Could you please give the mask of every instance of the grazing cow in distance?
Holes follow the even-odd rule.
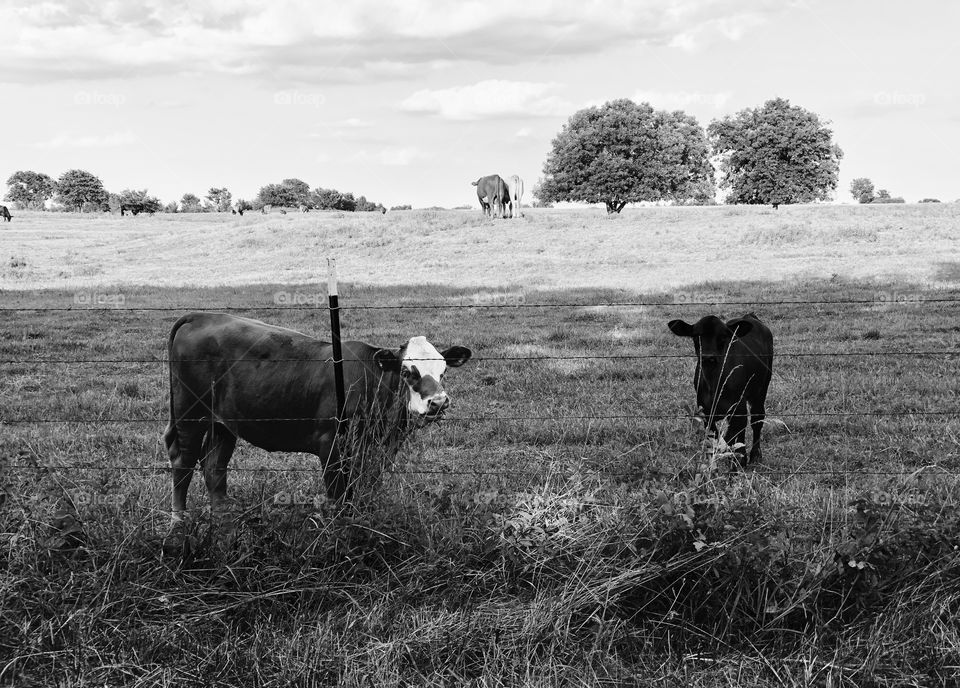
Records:
[[[508,178],[509,217],[513,218],[517,218],[522,216],[520,210],[522,197],[524,193],[524,186],[523,179],[515,174]]]
[[[12,221],[12,216],[8,208],[4,205],[0,205],[0,217],[2,217],[4,221],[8,222]]]
[[[280,208],[279,212],[283,215],[287,214],[287,212],[284,208]]]
[[[271,212],[272,210],[272,204],[266,204],[261,207],[261,214],[267,214]]]
[[[746,442],[746,428],[749,417],[753,433],[753,441],[749,456],[749,464],[761,461],[761,436],[765,415],[765,401],[772,374],[773,354],[773,336],[768,327],[752,312],[726,322],[716,316],[705,316],[692,325],[682,320],[673,320],[668,323],[669,330],[678,336],[692,338],[697,359],[694,381],[698,404],[705,416],[707,428],[715,434],[717,422],[725,418],[728,423],[724,438],[728,446]],[[738,458],[742,463],[744,452],[742,448],[737,450]]]
[[[504,217],[507,203],[509,203],[509,189],[503,179],[498,174],[483,176],[471,184],[477,187],[477,194],[483,213],[492,217]]]
[[[183,521],[187,493],[196,463],[201,462],[213,510],[226,500],[226,468],[239,438],[270,452],[305,452],[321,458],[328,497],[334,500],[350,499],[351,480],[349,457],[340,456],[336,440],[352,423],[338,421],[332,345],[293,330],[234,315],[215,313],[189,313],[176,320],[168,339],[168,357],[170,368],[170,420],[163,437],[173,470],[172,513],[174,524]],[[387,349],[356,341],[342,342],[345,399],[341,420],[361,422],[395,454],[406,432],[441,419],[451,403],[443,385],[445,369],[464,365],[472,356],[471,350],[458,345],[439,352],[424,336],[416,336],[397,349]]]

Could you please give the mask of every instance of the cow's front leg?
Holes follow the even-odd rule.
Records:
[[[751,408],[751,425],[753,436],[753,440],[749,458],[750,463],[758,463],[762,461],[761,442],[761,435],[765,419],[765,404],[762,402]]]
[[[728,448],[732,449],[736,444],[742,445],[734,450],[736,457],[736,462],[741,465],[745,464],[746,453],[744,445],[746,438],[746,430],[748,417],[747,406],[742,403],[732,408],[727,418],[727,427],[724,437],[725,442]]]
[[[350,501],[350,478],[348,462],[344,461],[337,445],[337,434],[333,430],[321,436],[316,454],[324,464],[323,475],[328,498],[335,502]]]

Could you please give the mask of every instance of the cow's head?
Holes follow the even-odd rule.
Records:
[[[713,398],[722,385],[724,379],[730,374],[731,364],[727,359],[732,340],[746,336],[752,329],[753,325],[751,321],[743,319],[733,320],[729,324],[716,316],[705,316],[692,325],[682,320],[673,320],[668,323],[668,328],[677,336],[692,338],[697,358],[697,367],[695,379],[700,405],[708,405],[714,403]]]
[[[454,346],[440,352],[423,336],[410,338],[407,344],[396,353],[390,350],[382,349],[376,352],[374,358],[382,369],[387,372],[398,372],[405,385],[407,393],[407,410],[413,417],[422,422],[427,422],[439,419],[451,403],[443,387],[443,379],[447,367],[460,367],[472,357],[471,349],[460,346]]]

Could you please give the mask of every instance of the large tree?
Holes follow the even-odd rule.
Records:
[[[83,170],[74,169],[64,172],[56,183],[57,191],[57,198],[61,204],[79,212],[85,208],[102,209],[108,209],[108,195],[100,179],[94,175]]]
[[[139,190],[134,190],[126,189],[119,195],[119,201],[121,212],[131,212],[134,216],[142,212],[152,214],[160,211],[163,207],[162,203],[156,198],[149,196],[147,189]]]
[[[231,207],[232,194],[226,187],[222,188],[211,187],[206,197],[208,200],[216,206],[217,212],[222,212],[229,211]]]
[[[857,178],[851,181],[850,190],[851,194],[859,203],[864,204],[871,203],[874,199],[874,185],[869,178]]]
[[[755,109],[747,109],[710,124],[707,131],[715,154],[720,156],[721,188],[729,190],[726,203],[763,204],[775,205],[823,200],[837,187],[839,164],[843,152],[832,140],[832,131],[813,113],[797,106],[791,106],[788,100],[776,98]]]
[[[284,179],[280,184],[269,184],[261,188],[255,202],[256,207],[267,205],[294,207],[301,205],[310,205],[310,189],[307,183],[296,178]]]
[[[32,171],[17,171],[7,179],[8,191],[4,199],[16,203],[20,208],[43,209],[45,201],[53,197],[56,191],[56,183],[52,178],[45,174]]]
[[[182,213],[194,213],[201,212],[200,207],[200,198],[191,193],[185,193],[180,202],[180,208]]]
[[[708,158],[708,144],[703,130],[694,118],[682,112],[655,111],[648,103],[638,104],[628,99],[618,99],[600,106],[583,109],[573,115],[554,139],[543,169],[544,175],[536,190],[540,202],[575,201],[606,204],[607,213],[619,213],[627,203],[668,199],[684,201],[702,193],[703,184],[712,185],[713,171]]]

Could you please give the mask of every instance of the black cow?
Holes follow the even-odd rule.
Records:
[[[728,424],[724,439],[727,444],[745,443],[746,427],[749,416],[753,432],[753,442],[749,456],[749,463],[759,462],[761,458],[761,433],[765,416],[765,401],[772,374],[773,352],[773,336],[768,327],[752,312],[742,317],[725,322],[716,316],[707,316],[692,325],[682,320],[672,320],[667,325],[675,335],[692,338],[697,358],[694,380],[698,404],[706,417],[707,427],[715,433],[718,420],[727,419]],[[738,452],[741,462],[745,452],[741,448]]]
[[[497,174],[482,177],[471,184],[477,187],[477,194],[483,213],[494,217],[504,217],[507,205],[510,201],[510,191],[505,181]]]
[[[226,500],[226,470],[238,438],[266,450],[313,453],[324,462],[324,479],[329,498],[336,500],[350,499],[350,463],[339,455],[336,439],[350,424],[338,423],[332,345],[301,333],[247,318],[217,313],[190,313],[180,318],[171,329],[168,345],[171,391],[170,420],[163,437],[173,469],[172,515],[175,524],[183,520],[188,489],[197,461],[201,461],[213,510]],[[472,351],[459,345],[440,352],[423,336],[411,338],[398,352],[355,341],[343,343],[343,375],[347,393],[342,419],[364,421],[395,453],[406,431],[440,419],[450,403],[442,384],[446,367],[459,367],[470,359]]]
[[[12,216],[9,211],[9,209],[5,206],[0,204],[0,215],[4,220],[8,222],[12,221]]]

